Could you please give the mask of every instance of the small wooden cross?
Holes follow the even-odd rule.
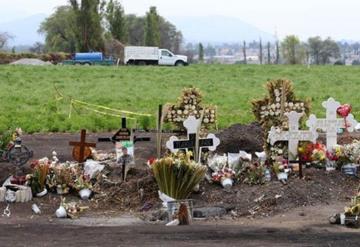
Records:
[[[83,129],[81,131],[81,137],[80,142],[69,142],[69,145],[74,146],[73,151],[73,158],[80,163],[83,162],[84,162],[88,155],[85,155],[86,150],[89,150],[89,147],[96,147],[96,143],[89,143],[85,142],[86,138],[86,131],[87,130]],[[76,150],[79,150],[79,153],[77,154]]]
[[[289,159],[292,160],[296,159],[298,152],[298,145],[299,141],[310,141],[314,143],[318,137],[318,133],[314,130],[307,131],[299,130],[299,121],[303,114],[304,113],[300,113],[293,111],[284,114],[288,117],[289,127],[289,131],[283,131],[273,127],[269,130],[268,140],[272,146],[278,141],[288,141],[288,147]]]
[[[346,128],[350,132],[354,131],[354,127],[356,126],[357,122],[352,114],[349,114],[346,118],[346,122],[349,126],[345,126],[345,123],[344,119],[337,118],[337,110],[340,106],[340,103],[336,101],[332,98],[327,99],[329,100],[323,102],[322,105],[326,110],[326,118],[319,119],[313,114],[310,115],[309,120],[307,120],[306,124],[311,130],[315,130],[320,129],[326,132],[326,145],[328,150],[332,150],[337,143],[337,132],[339,128]]]

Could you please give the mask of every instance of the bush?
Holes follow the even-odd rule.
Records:
[[[338,60],[333,64],[336,65],[345,65],[345,63],[343,62],[344,61]]]
[[[360,65],[360,60],[353,60],[352,63],[353,66],[358,65]]]

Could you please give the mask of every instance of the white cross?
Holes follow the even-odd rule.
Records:
[[[195,148],[196,141],[196,137],[200,124],[201,124],[199,119],[197,119],[193,116],[189,116],[183,123],[184,126],[187,130],[187,139],[180,140],[175,136],[171,136],[169,140],[166,142],[166,146],[171,152],[175,153],[179,150],[183,150],[184,148],[187,152],[190,149],[194,150]],[[211,151],[215,151],[217,146],[220,144],[220,140],[213,134],[208,134],[206,138],[203,139],[199,139],[199,158],[201,153],[202,148],[207,148]]]
[[[318,136],[317,130],[308,130],[310,131],[299,130],[299,121],[303,114],[304,113],[300,113],[293,111],[284,114],[288,117],[289,127],[289,131],[283,131],[273,126],[269,132],[268,140],[272,146],[278,141],[288,141],[289,159],[294,160],[296,159],[298,152],[298,145],[299,141],[310,141],[315,143]]]
[[[340,106],[340,103],[336,101],[332,98],[327,99],[329,100],[323,102],[322,105],[326,110],[326,119],[319,119],[313,114],[310,115],[309,120],[307,120],[306,124],[311,130],[315,130],[320,129],[326,132],[326,145],[328,150],[331,150],[337,143],[337,132],[339,128],[346,128],[350,132],[354,131],[354,127],[356,126],[357,122],[352,114],[349,114],[346,118],[346,122],[348,126],[345,126],[345,120],[337,117],[337,110]]]

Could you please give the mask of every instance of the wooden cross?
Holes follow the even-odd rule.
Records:
[[[80,163],[85,161],[87,157],[91,154],[91,151],[89,147],[96,147],[96,144],[94,143],[89,143],[85,142],[86,136],[86,131],[87,130],[83,129],[81,131],[81,137],[80,142],[69,142],[69,145],[74,146],[73,151],[73,158]]]
[[[166,146],[171,152],[175,153],[180,150],[193,151],[196,147],[196,141],[198,129],[199,125],[201,124],[199,119],[197,119],[193,116],[191,116],[182,123],[187,130],[187,134],[188,138],[185,140],[180,140],[175,136],[171,136],[169,140],[166,142]],[[213,134],[208,134],[206,138],[202,139],[200,137],[198,148],[199,160],[202,148],[207,148],[211,151],[215,151],[217,146],[220,144],[220,140]]]
[[[269,130],[268,140],[272,146],[278,141],[288,141],[289,159],[292,160],[296,159],[298,152],[298,145],[299,141],[310,141],[314,143],[318,137],[318,133],[314,130],[307,131],[299,130],[299,121],[303,114],[304,113],[300,113],[293,111],[284,114],[288,117],[289,129],[288,131],[283,131],[277,128],[273,127]]]
[[[135,136],[133,136],[132,131],[128,128],[127,127],[126,119],[124,116],[121,120],[121,127],[112,137],[108,138],[98,138],[98,142],[112,142],[115,144],[116,142],[127,141],[132,141],[135,143],[139,141],[149,141],[152,139],[148,137],[142,137],[138,138]]]
[[[322,105],[326,110],[326,119],[319,119],[313,114],[310,115],[309,120],[307,120],[306,125],[312,130],[317,131],[318,128],[326,132],[326,145],[328,150],[332,150],[332,149],[337,143],[337,133],[339,128],[346,128],[350,132],[354,131],[354,127],[356,126],[357,122],[352,114],[349,114],[346,119],[346,127],[344,119],[337,118],[337,110],[340,106],[340,103],[336,101],[332,98],[327,99],[329,100],[323,102]]]

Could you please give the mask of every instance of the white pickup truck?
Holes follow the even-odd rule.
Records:
[[[167,49],[160,49],[157,47],[130,46],[129,46],[124,48],[124,64],[133,65],[158,65],[177,66],[181,66],[188,65],[188,60],[187,56],[179,55],[175,55]]]

